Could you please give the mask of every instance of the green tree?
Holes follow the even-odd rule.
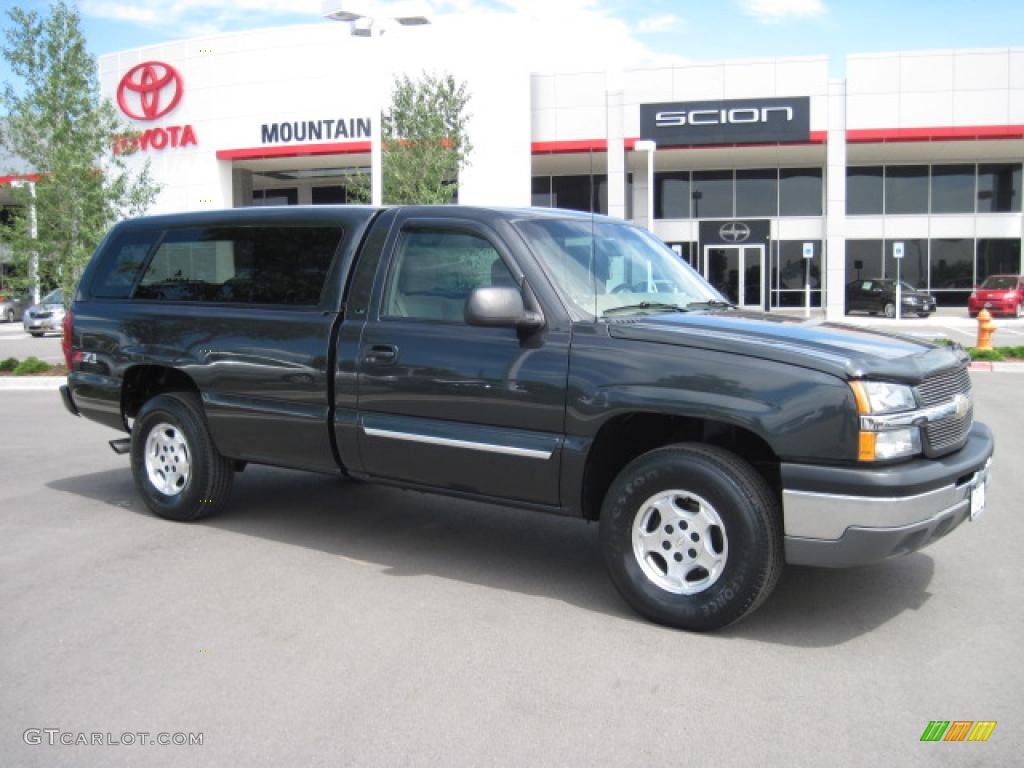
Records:
[[[392,90],[391,102],[382,119],[383,158],[383,201],[388,204],[439,204],[452,202],[456,193],[459,172],[468,165],[468,156],[473,148],[465,131],[469,116],[466,109],[470,99],[466,84],[458,82],[450,75],[436,76],[425,73],[415,80],[405,75],[395,79]],[[361,176],[353,178],[350,190],[357,198],[366,200],[370,198],[369,177]]]
[[[7,82],[0,93],[0,105],[6,116],[0,134],[0,142],[35,171],[34,201],[28,184],[11,190],[18,205],[11,226],[1,229],[0,237],[10,245],[21,283],[29,284],[31,255],[37,254],[41,287],[62,287],[69,302],[78,278],[95,247],[111,225],[123,217],[142,214],[159,191],[150,176],[148,164],[139,175],[127,170],[123,157],[112,152],[116,139],[131,133],[119,120],[110,100],[100,99],[96,62],[87,51],[77,11],[64,2],[56,2],[45,16],[16,6],[7,11],[11,26],[6,32],[2,53],[18,82]],[[30,236],[30,217],[34,208],[38,234],[34,241]]]

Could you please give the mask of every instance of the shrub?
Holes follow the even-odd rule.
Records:
[[[13,373],[17,376],[48,372],[51,368],[51,365],[31,355],[15,367]]]
[[[18,365],[19,361],[15,357],[10,357],[1,361],[0,362],[0,372],[10,372],[14,370]]]
[[[1001,361],[1004,359],[1004,354],[1001,348],[996,348],[985,350],[972,347],[967,350],[973,361],[986,361],[990,362]]]

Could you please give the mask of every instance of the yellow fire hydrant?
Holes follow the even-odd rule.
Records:
[[[993,333],[996,331],[997,327],[987,309],[982,308],[977,317],[978,321],[977,342],[977,349],[988,350],[992,349],[991,341]]]

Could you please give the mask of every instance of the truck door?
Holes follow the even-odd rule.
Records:
[[[426,486],[547,505],[558,505],[569,346],[569,324],[554,321],[555,308],[545,308],[546,326],[529,334],[510,328],[468,326],[463,315],[466,298],[476,286],[523,285],[527,279],[512,249],[496,230],[479,221],[450,215],[427,217],[414,211],[395,217],[374,288],[374,299],[360,338],[357,367],[358,437],[363,470],[372,476]]]

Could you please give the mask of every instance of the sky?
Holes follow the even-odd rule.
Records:
[[[630,66],[660,65],[675,60],[712,60],[815,55],[829,55],[832,76],[842,76],[846,53],[947,48],[1024,47],[1024,0],[986,0],[982,2],[895,0],[409,0],[386,1],[327,0],[332,6],[376,16],[425,15],[434,23],[485,34],[512,27],[537,29],[538,35],[525,53],[536,71],[592,69],[612,59]],[[82,15],[84,31],[93,55],[209,33],[226,32],[288,24],[335,23],[323,20],[324,0],[74,0]],[[0,7],[20,6],[45,11],[49,0],[0,0]],[[7,79],[10,71],[0,63],[0,77]],[[4,14],[0,28],[10,25]]]

